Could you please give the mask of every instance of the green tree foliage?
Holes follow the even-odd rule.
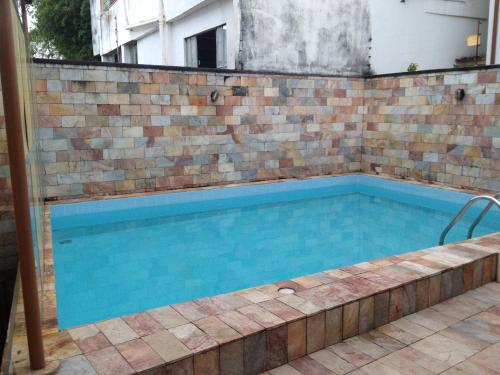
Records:
[[[76,60],[95,60],[92,51],[92,34],[91,29],[90,6],[89,0],[33,0],[33,5],[35,25],[30,34],[33,46],[33,50],[36,54],[49,57],[54,57],[59,56],[67,59]]]

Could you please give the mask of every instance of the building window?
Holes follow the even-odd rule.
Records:
[[[104,55],[102,55],[102,61],[105,62],[113,62],[117,63],[120,62],[120,58],[118,49],[116,49]]]
[[[137,41],[132,41],[124,45],[124,62],[132,64],[138,64]]]
[[[224,25],[185,39],[185,62],[186,66],[191,67],[216,68],[227,68],[227,40],[226,25]]]

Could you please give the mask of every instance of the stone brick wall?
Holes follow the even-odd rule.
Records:
[[[397,77],[367,79],[365,83],[365,103],[367,111],[363,128],[363,139],[362,168],[366,173],[378,171],[391,175],[436,181],[457,186],[474,187],[500,191],[500,70],[491,70],[460,72],[450,72]],[[466,97],[460,102],[455,97],[456,89],[465,89]]]
[[[246,74],[234,74],[127,69],[112,67],[63,66],[49,64],[36,66],[35,72],[42,152],[41,156],[45,166],[46,193],[49,198],[99,194],[110,194],[269,179],[311,176],[360,170],[363,109],[363,80],[359,78],[333,78]],[[209,94],[218,89],[219,97],[213,104]]]
[[[500,191],[500,95],[500,69],[365,78],[307,77],[233,73],[215,73],[94,66],[78,66],[39,63],[35,70],[42,153],[47,198],[55,198],[148,191],[216,184],[350,172],[378,173],[447,183],[451,185]],[[455,98],[455,90],[465,88],[466,98],[459,103]],[[216,89],[221,96],[213,104],[209,96]]]

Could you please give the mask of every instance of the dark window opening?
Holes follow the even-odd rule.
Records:
[[[227,54],[226,31],[226,26],[224,25],[185,39],[185,60],[186,66],[194,67],[213,68],[227,68]]]
[[[208,68],[217,68],[216,51],[216,30],[214,29],[197,35],[197,42],[198,64],[199,67]]]

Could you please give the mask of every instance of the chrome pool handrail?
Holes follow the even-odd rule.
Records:
[[[482,220],[493,206],[495,203],[491,200],[486,207],[485,207],[481,213],[470,226],[468,232],[467,239],[471,239],[474,231],[476,227]],[[499,193],[494,196],[494,198],[498,200],[500,197],[500,193]]]
[[[480,214],[474,221],[469,228],[468,233],[468,239],[470,239],[475,228],[481,221],[486,215],[493,205],[495,205],[500,208],[500,201],[495,198],[500,198],[500,193],[493,196],[495,197],[485,195],[479,196],[474,197],[467,202],[458,213],[450,222],[441,234],[439,241],[439,246],[443,245],[446,237],[448,233],[463,216],[470,207],[474,204],[479,201],[485,200],[489,201],[488,205],[484,208]]]

